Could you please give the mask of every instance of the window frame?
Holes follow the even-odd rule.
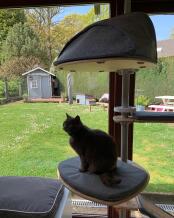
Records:
[[[35,80],[31,80],[31,89],[37,89],[38,87],[38,82],[35,78]]]

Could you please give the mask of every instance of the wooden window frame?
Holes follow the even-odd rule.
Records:
[[[38,81],[36,80],[31,80],[31,88],[33,89],[37,89],[38,87]],[[34,83],[34,87],[33,85]]]
[[[20,0],[16,1],[12,0],[0,1],[0,8],[20,8],[46,6],[50,6],[73,5],[79,5],[99,3],[110,3],[110,12],[111,18],[118,15],[123,14],[123,8],[124,0],[84,0],[79,2],[78,0]],[[113,107],[121,104],[121,76],[117,75],[116,76],[114,72],[110,72],[109,79],[110,77],[109,84],[109,92],[110,96],[109,109],[109,132],[114,138],[118,145],[120,145],[120,125],[113,122],[113,114],[114,116]],[[131,2],[132,12],[141,11],[147,13],[174,13],[174,0],[132,0]],[[132,74],[130,84],[130,105],[134,105],[135,78],[135,75]],[[128,155],[129,159],[132,159],[133,143],[133,125],[130,125],[129,132],[129,151]]]
[[[11,0],[0,1],[0,8],[19,8],[26,7],[49,6],[73,5],[91,4],[98,3],[109,3],[110,7],[111,17],[117,16],[118,15],[123,14],[123,6],[124,0],[110,0],[106,1],[102,0],[84,0],[80,2],[76,0],[19,0],[17,1]],[[114,113],[113,110],[114,106],[121,104],[121,76],[114,73],[115,72],[110,72],[109,77],[109,92],[110,96],[109,109],[109,132],[120,146],[120,125],[113,122],[113,117]],[[131,6],[132,12],[136,12],[136,11],[154,14],[163,13],[163,14],[168,13],[174,13],[174,0],[132,0]],[[128,155],[129,159],[132,159],[133,147],[133,124],[131,124],[129,129],[128,148]],[[134,105],[135,82],[135,74],[132,74],[130,81],[130,105]],[[108,213],[108,218],[119,218],[118,211],[109,206]],[[130,214],[128,210],[127,217],[130,217]]]
[[[75,0],[20,0],[16,1],[12,0],[7,0],[3,1],[0,1],[0,8],[17,8],[28,7],[47,6],[55,6],[60,5],[58,6],[65,5],[76,5],[100,3],[110,3],[112,12],[111,13],[115,16],[117,12],[116,11],[116,7],[118,11],[119,10],[120,10],[124,1],[125,0],[85,0],[81,1]],[[132,12],[137,11],[142,11],[148,13],[174,13],[174,1],[172,0],[132,0]]]

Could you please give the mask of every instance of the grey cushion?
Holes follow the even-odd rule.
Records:
[[[78,157],[72,158],[67,160],[60,163],[58,167],[60,175],[62,179],[68,186],[81,193],[85,195],[99,200],[108,201],[112,202],[121,201],[135,194],[142,190],[147,183],[149,178],[149,176],[147,172],[140,168],[123,162],[120,160],[118,160],[118,167],[117,171],[118,177],[122,180],[120,184],[115,185],[115,187],[108,187],[103,184],[100,179],[98,175],[94,174],[84,173],[79,172],[80,165],[80,161]]]
[[[62,197],[64,188],[62,184],[58,180],[36,177],[19,177],[7,176],[5,177],[0,177],[0,218],[40,218],[50,218],[54,217],[55,213],[59,206],[59,203]]]

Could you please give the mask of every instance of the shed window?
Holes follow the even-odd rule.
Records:
[[[31,88],[38,88],[37,80],[33,80],[31,83]]]

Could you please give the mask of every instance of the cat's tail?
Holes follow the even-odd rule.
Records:
[[[109,172],[103,173],[99,175],[101,180],[102,181],[104,185],[112,187],[113,186],[120,183],[121,181],[121,179],[117,176],[115,171],[113,171]]]

